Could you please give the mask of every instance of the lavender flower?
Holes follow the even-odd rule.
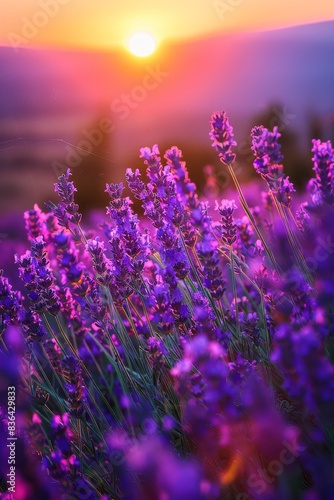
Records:
[[[292,198],[292,194],[295,190],[293,184],[289,181],[289,177],[284,177],[282,161],[284,156],[279,152],[281,147],[278,140],[281,135],[278,131],[278,127],[274,127],[272,132],[262,126],[258,127],[254,127],[251,132],[252,138],[252,147],[255,157],[253,164],[255,169],[267,182],[272,194],[276,197],[277,201],[286,207],[290,209]]]
[[[45,220],[45,215],[36,203],[33,208],[35,209],[24,212],[25,225],[29,241],[31,241],[40,236],[45,236],[45,230],[44,226]]]
[[[152,367],[153,372],[154,382],[156,384],[157,377],[160,371],[165,365],[163,357],[168,354],[168,352],[160,339],[156,339],[155,337],[150,337],[147,342],[148,344],[149,359]]]
[[[59,182],[55,184],[55,190],[58,194],[62,202],[69,212],[76,212],[76,208],[78,208],[74,206],[74,193],[78,190],[74,186],[73,182],[68,180],[72,174],[69,168],[64,175],[59,176]]]
[[[62,373],[61,362],[61,349],[58,344],[56,339],[46,339],[43,343],[43,345],[48,356],[50,362],[53,368],[55,369],[56,373],[60,374]]]
[[[27,337],[28,341],[34,340],[39,342],[43,337],[46,333],[44,326],[38,314],[30,310],[26,311],[22,311],[20,319],[23,329],[23,330]]]
[[[296,219],[298,227],[299,228],[301,232],[306,233],[309,231],[310,227],[310,217],[306,210],[307,206],[308,206],[307,202],[303,203],[302,203],[296,213]]]
[[[148,169],[148,177],[152,176],[152,178],[160,172],[162,168],[161,163],[161,161],[159,149],[157,144],[153,145],[152,150],[148,147],[141,148],[140,151],[140,158],[144,158],[144,163],[147,165]]]
[[[93,265],[95,270],[99,276],[99,281],[101,281],[101,284],[105,284],[103,278],[106,274],[108,267],[107,258],[106,260],[105,253],[104,245],[97,236],[95,239],[88,239],[86,247],[92,258]]]
[[[315,178],[318,190],[320,191],[323,201],[330,204],[333,200],[334,194],[333,171],[334,167],[334,151],[330,141],[324,142],[313,139],[312,142],[313,146],[312,151],[314,154],[312,160],[314,164],[313,169],[315,173]]]
[[[220,206],[217,201],[215,209],[219,212],[222,222],[222,239],[224,243],[230,246],[236,241],[236,235],[237,227],[233,219],[233,215],[236,208],[237,208],[233,200],[228,200],[224,199],[226,200],[222,200]]]
[[[323,197],[319,187],[319,185],[316,179],[312,178],[313,179],[310,179],[307,185],[307,189],[310,194],[314,205],[316,206],[320,206],[323,202]]]
[[[60,310],[60,304],[57,291],[54,285],[54,277],[49,265],[47,258],[46,244],[42,236],[39,236],[31,242],[31,252],[27,252],[20,259],[16,254],[15,258],[16,262],[19,266],[20,276],[26,287],[30,292],[29,297],[33,303],[33,309],[41,314],[47,310],[51,314],[56,316]]]
[[[0,270],[0,309],[3,315],[3,323],[6,325],[10,324],[14,324],[18,321],[18,317],[19,313],[22,308],[21,301],[21,296],[19,292],[15,292],[12,287],[9,283],[8,279],[3,276],[3,270]]]
[[[292,199],[292,195],[295,191],[293,184],[289,181],[289,177],[285,177],[287,178],[281,179],[281,181],[279,187],[278,187],[276,196],[278,201],[288,208],[290,208]]]
[[[81,281],[84,266],[83,262],[79,262],[79,251],[74,242],[70,237],[70,233],[64,230],[60,230],[53,234],[51,240],[56,251],[55,254],[59,264],[59,270],[63,278],[63,283],[68,282],[73,285]]]
[[[268,169],[269,165],[280,164],[284,158],[280,152],[281,147],[278,140],[281,135],[278,131],[278,126],[274,127],[272,132],[262,126],[256,126],[251,130],[252,142],[252,149],[256,158],[255,159],[253,164],[257,173],[264,175],[268,173]]]
[[[69,179],[72,174],[69,168],[64,175],[63,173],[59,178],[59,182],[55,184],[55,190],[58,194],[62,202],[56,205],[51,202],[48,203],[48,206],[52,211],[57,218],[60,225],[68,229],[69,227],[69,223],[73,223],[75,225],[79,224],[81,220],[81,215],[78,211],[79,207],[74,201],[74,194],[76,190],[72,181],[69,181]]]
[[[144,201],[145,200],[149,199],[149,194],[146,190],[146,186],[144,182],[140,179],[141,175],[139,169],[136,169],[133,173],[132,169],[128,168],[126,171],[126,175],[125,176],[129,187],[135,197],[136,198]]]
[[[195,292],[193,295],[193,302],[194,306],[193,311],[193,319],[195,323],[196,333],[206,334],[208,337],[215,336],[211,334],[215,331],[214,326],[214,321],[216,317],[208,299],[199,292]]]
[[[152,293],[152,307],[154,310],[152,319],[157,326],[158,330],[164,333],[169,333],[173,327],[174,323],[173,315],[171,309],[171,302],[169,294],[168,285],[164,284],[157,284],[151,287]]]
[[[72,356],[66,356],[61,362],[62,370],[64,377],[66,381],[66,387],[70,409],[70,414],[77,418],[83,414],[84,410],[84,403],[85,399],[84,395],[82,373],[80,365],[78,360]]]
[[[238,239],[240,243],[241,251],[245,251],[250,257],[254,251],[255,247],[255,242],[253,229],[247,216],[245,216],[240,220],[236,220],[236,224],[238,231]]]
[[[186,167],[186,162],[182,160],[182,151],[174,146],[167,150],[164,157],[167,161],[172,173],[176,184],[176,189],[181,203],[186,204],[191,211],[195,210],[198,206],[199,202],[198,197],[196,193],[196,185],[190,180],[189,173]]]
[[[217,112],[212,115],[210,123],[211,129],[210,133],[210,137],[212,141],[212,146],[216,149],[219,154],[219,156],[224,163],[228,165],[232,164],[235,159],[235,155],[232,151],[232,147],[236,146],[238,144],[234,141],[233,128],[229,122],[227,117],[226,112]]]
[[[208,204],[202,203],[200,204],[201,216],[202,238],[198,243],[196,249],[202,265],[202,273],[204,277],[204,285],[210,290],[211,294],[214,299],[220,299],[225,291],[225,282],[222,275],[222,272],[219,266],[219,256],[217,250],[217,243],[214,237],[211,218],[208,214]]]

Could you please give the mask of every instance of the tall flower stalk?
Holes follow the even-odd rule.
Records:
[[[233,164],[235,160],[236,156],[232,151],[232,147],[238,146],[234,139],[233,128],[230,124],[226,115],[226,112],[213,113],[210,123],[211,128],[210,137],[212,140],[212,145],[218,152],[221,162],[227,166],[232,179],[238,192],[240,202],[251,222],[253,227],[266,250],[267,254],[275,268],[279,270],[277,263],[276,263],[274,255],[265,240],[257,225],[255,220],[247,203],[240,185],[233,169]]]

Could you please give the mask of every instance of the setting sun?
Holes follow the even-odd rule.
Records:
[[[145,57],[151,55],[155,51],[156,47],[156,42],[152,35],[146,32],[135,32],[130,38],[128,44],[128,48],[131,53],[139,57]]]

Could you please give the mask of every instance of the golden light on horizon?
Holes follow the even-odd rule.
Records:
[[[130,36],[128,43],[128,50],[134,55],[138,57],[146,57],[152,54],[156,49],[157,44],[155,40],[151,34],[147,32],[141,31],[135,33]]]

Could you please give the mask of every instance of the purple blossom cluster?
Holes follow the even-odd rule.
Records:
[[[256,171],[267,181],[270,191],[280,204],[288,208],[291,206],[292,195],[295,191],[293,184],[289,181],[289,177],[284,175],[282,162],[283,156],[280,151],[281,147],[278,141],[281,135],[278,131],[278,126],[274,127],[272,132],[262,126],[256,126],[251,130],[252,144],[251,148],[255,157],[253,164]]]
[[[225,164],[230,165],[235,159],[235,155],[232,151],[232,147],[237,146],[236,142],[234,139],[233,128],[230,124],[226,112],[218,112],[213,114],[211,120],[210,124],[211,126],[210,137],[212,141],[212,145],[218,153],[220,158]]]
[[[125,177],[131,196],[124,196],[124,183],[106,184],[106,218],[98,228],[87,230],[75,201],[75,189],[68,170],[54,187],[60,202],[47,204],[48,212],[36,206],[23,214],[30,248],[15,260],[23,289],[15,290],[2,270],[0,274],[1,349],[0,356],[0,457],[6,455],[6,431],[12,413],[6,402],[6,386],[15,386],[17,392],[16,409],[18,438],[17,489],[20,498],[68,498],[114,500],[163,500],[276,499],[295,498],[316,500],[333,498],[334,428],[334,330],[333,326],[334,258],[333,150],[331,144],[313,140],[314,177],[305,200],[294,208],[293,186],[284,174],[277,127],[271,132],[260,126],[251,131],[256,170],[261,176],[255,189],[264,192],[258,206],[248,206],[247,189],[241,190],[232,166],[235,159],[233,130],[225,112],[212,115],[210,137],[219,156],[235,182],[237,202],[221,193],[214,206],[198,196],[179,149],[174,146],[161,155],[157,145],[139,151],[146,173],[128,168]],[[10,498],[6,476],[6,463],[0,458],[0,487],[2,498]],[[132,196],[141,204],[145,215],[140,218],[133,210]]]
[[[330,204],[333,200],[334,192],[333,180],[334,158],[334,151],[330,141],[324,142],[315,139],[311,142],[313,143],[312,152],[314,155],[312,159],[314,165],[313,169],[315,173],[315,179],[311,179],[309,185],[309,189],[312,195],[313,202],[317,204],[322,201]]]

